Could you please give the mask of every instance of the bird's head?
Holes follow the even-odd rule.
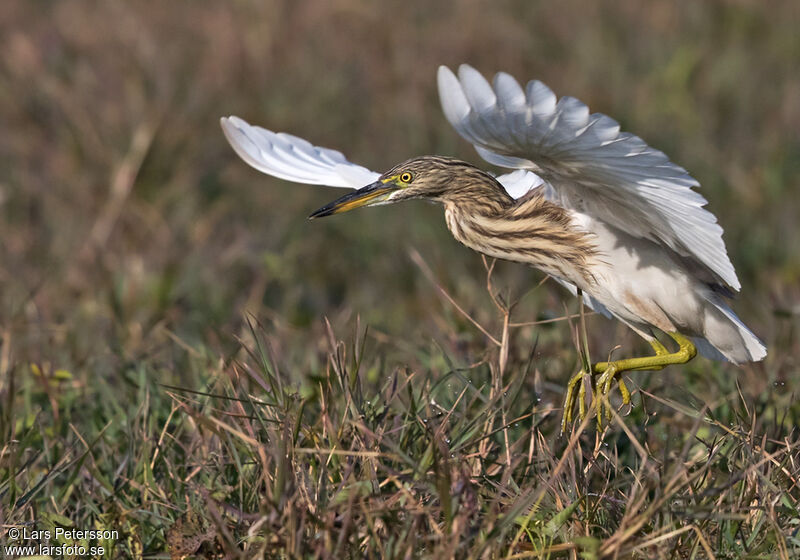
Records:
[[[410,199],[426,199],[436,201],[445,201],[473,191],[476,186],[490,189],[508,198],[503,188],[491,176],[468,163],[456,159],[437,156],[423,156],[408,160],[397,165],[382,175],[373,183],[346,195],[324,206],[311,214],[309,218],[318,218],[348,211],[359,207],[383,205]]]

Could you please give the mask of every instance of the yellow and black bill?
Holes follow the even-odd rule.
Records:
[[[391,182],[384,182],[378,179],[378,181],[350,193],[318,209],[309,216],[309,219],[318,218],[349,211],[361,207],[383,203],[391,193],[398,188]]]

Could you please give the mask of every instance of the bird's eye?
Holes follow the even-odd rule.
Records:
[[[399,178],[401,182],[405,183],[409,183],[411,182],[413,178],[412,174],[408,172],[405,172],[401,174]]]

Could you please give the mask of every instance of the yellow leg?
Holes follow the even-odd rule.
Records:
[[[611,413],[607,399],[615,378],[618,382],[620,391],[624,405],[630,404],[630,393],[620,375],[627,371],[645,371],[660,370],[668,365],[686,363],[696,356],[697,351],[691,340],[678,333],[666,333],[680,346],[676,352],[670,352],[656,339],[649,342],[657,354],[653,356],[632,358],[608,362],[598,362],[592,366],[593,398],[597,416],[598,427],[602,427],[602,421],[604,414],[610,419]],[[566,425],[572,422],[573,416],[572,412],[577,396],[579,401],[579,419],[584,419],[586,415],[584,377],[586,373],[582,371],[571,379],[567,387],[567,391],[562,419],[562,431],[566,430]],[[578,396],[574,390],[579,387]]]

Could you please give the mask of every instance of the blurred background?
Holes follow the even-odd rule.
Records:
[[[485,290],[486,276],[480,257],[452,240],[439,207],[415,202],[308,222],[307,214],[341,194],[339,190],[290,184],[256,173],[236,156],[219,129],[219,117],[233,114],[273,130],[291,132],[321,146],[337,148],[353,161],[379,171],[416,154],[452,155],[483,165],[473,150],[452,131],[440,111],[435,82],[437,66],[469,63],[488,76],[505,70],[522,82],[538,78],[560,95],[571,95],[610,116],[691,172],[725,230],[724,240],[744,288],[733,308],[771,348],[766,363],[739,369],[698,360],[688,370],[713,397],[720,379],[740,380],[745,395],[796,379],[800,320],[800,5],[796,0],[695,2],[472,0],[455,1],[281,0],[247,1],[3,0],[0,15],[0,398],[26,413],[3,432],[4,439],[49,418],[69,441],[69,422],[79,422],[88,440],[112,419],[140,406],[145,381],[201,388],[219,363],[238,352],[251,317],[269,337],[275,361],[293,372],[319,372],[326,360],[325,317],[341,337],[352,338],[358,317],[368,327],[367,356],[384,368],[431,368],[439,346],[462,365],[479,361],[487,352],[486,340],[440,296],[408,254],[417,250],[437,281],[471,314],[496,332],[501,320]],[[516,330],[511,359],[521,364],[536,344],[536,369],[554,388],[552,401],[578,362],[570,331],[565,322]],[[495,269],[495,285],[520,303],[512,318],[525,322],[558,317],[578,306],[551,282],[536,290],[541,273],[504,262]],[[603,356],[618,343],[625,354],[649,348],[619,323],[589,317],[590,345]],[[684,380],[688,374],[680,370],[652,379]],[[680,387],[656,381],[667,394],[679,395]]]
[[[308,223],[307,214],[340,194],[338,190],[290,184],[256,173],[236,157],[220,132],[218,117],[230,114],[340,150],[353,161],[379,171],[411,156],[429,153],[454,155],[482,165],[472,148],[456,136],[441,114],[435,87],[436,67],[469,62],[489,77],[502,69],[524,82],[536,77],[560,95],[573,95],[663,151],[695,176],[724,228],[726,244],[744,287],[735,309],[774,349],[769,358],[779,363],[798,357],[794,331],[800,303],[800,16],[797,2],[614,2],[442,1],[395,2],[287,0],[215,2],[57,1],[6,0],[0,10],[0,283],[0,323],[6,367],[21,360],[113,377],[125,363],[163,352],[166,330],[183,339],[224,346],[249,312],[282,330],[280,340],[309,343],[323,315],[343,327],[356,316],[386,335],[424,341],[441,335],[428,311],[446,307],[407,255],[416,248],[444,286],[474,313],[491,313],[481,258],[451,240],[438,207],[416,202]],[[518,320],[563,314],[563,291],[550,286],[524,298]],[[502,265],[498,279],[519,298],[542,277],[519,265]],[[614,344],[639,344],[625,328],[596,318],[593,336],[602,352]]]

